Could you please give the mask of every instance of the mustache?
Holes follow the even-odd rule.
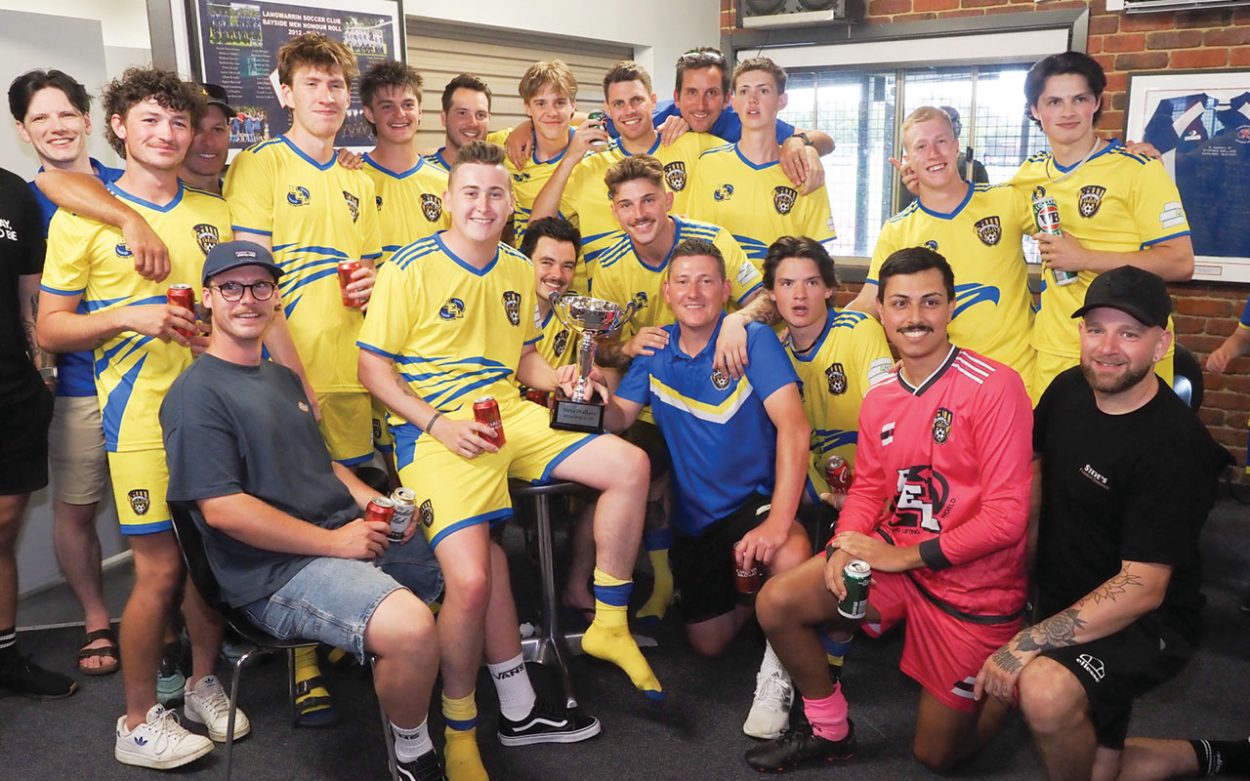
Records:
[[[900,332],[915,331],[920,331],[926,333],[931,333],[935,330],[926,324],[918,323],[914,323],[898,327],[896,331]]]

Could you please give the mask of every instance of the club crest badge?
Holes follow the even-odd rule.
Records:
[[[788,215],[792,210],[798,197],[798,193],[794,188],[783,186],[776,186],[773,192],[773,203],[777,212],[782,215]]]
[[[646,307],[649,299],[647,293],[643,291],[638,291],[633,298],[636,309],[640,310]]]
[[[834,362],[826,369],[825,373],[829,393],[835,395],[841,395],[845,394],[848,388],[848,383],[843,364],[839,362]]]
[[[723,391],[729,388],[731,381],[729,375],[719,369],[714,369],[710,376],[711,383],[718,391]]]
[[[1001,219],[996,215],[982,219],[974,224],[975,230],[980,241],[987,246],[994,246],[998,244],[1002,235]]]
[[[289,205],[298,207],[307,205],[310,201],[310,192],[306,187],[300,186],[291,186],[288,191],[287,200]]]
[[[115,246],[115,254],[121,258],[129,258],[133,257],[133,253],[129,248],[127,243],[123,241]]]
[[[215,225],[204,223],[194,225],[192,229],[198,245],[206,256],[219,242],[219,230]]]
[[[465,307],[464,302],[460,299],[452,297],[448,299],[439,310],[439,317],[445,320],[453,320],[461,318],[464,316]]]
[[[714,191],[713,196],[714,201],[719,202],[724,202],[730,200],[734,191],[733,185],[726,183]]]
[[[342,191],[346,203],[352,218],[353,223],[357,222],[359,217],[359,209],[360,203],[358,197],[347,191]]]
[[[556,357],[560,357],[563,355],[568,343],[569,337],[569,329],[562,329],[555,337],[553,341],[553,352]]]
[[[520,322],[520,313],[521,295],[515,291],[506,291],[502,297],[503,306],[509,322],[514,326],[519,326]]]
[[[422,213],[428,222],[436,222],[441,219],[443,212],[443,206],[440,196],[427,193],[420,196],[420,205]]]
[[[1094,217],[1099,210],[1103,198],[1106,192],[1106,188],[1101,186],[1093,185],[1088,185],[1080,189],[1078,204],[1078,212],[1081,217],[1088,219]]]
[[[381,195],[375,195],[375,202],[376,208],[380,213],[383,206],[383,199]]]
[[[934,441],[938,444],[942,444],[946,442],[950,436],[953,419],[953,415],[948,409],[939,407],[934,418],[932,431]]]
[[[666,183],[669,189],[674,192],[678,192],[685,189],[687,182],[687,172],[685,163],[682,161],[673,161],[664,166],[664,175]]]
[[[146,514],[150,508],[150,502],[149,491],[146,489],[136,489],[128,492],[128,496],[131,507],[135,514],[141,516]]]
[[[431,527],[434,522],[434,512],[432,506],[431,500],[427,499],[418,507],[418,516],[421,524],[427,527]]]

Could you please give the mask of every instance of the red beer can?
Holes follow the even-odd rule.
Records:
[[[550,392],[546,391],[531,389],[527,388],[523,393],[524,398],[545,408],[549,408]]]
[[[764,581],[763,572],[760,568],[758,562],[752,561],[746,569],[735,563],[735,585],[740,595],[749,596],[757,593],[762,586]]]
[[[344,307],[355,308],[361,305],[359,301],[349,296],[347,292],[347,286],[353,281],[352,277],[355,272],[361,268],[361,263],[357,260],[345,260],[338,263],[338,278],[341,290],[341,302]]]
[[[850,466],[841,456],[831,454],[825,462],[825,476],[832,493],[840,495],[846,495],[851,485],[852,479],[852,474]]]
[[[386,524],[389,530],[395,510],[394,502],[390,499],[382,496],[377,496],[370,501],[366,508],[364,519],[366,522],[373,521],[377,521]]]
[[[172,305],[180,306],[190,311],[194,317],[196,310],[196,302],[193,288],[186,284],[176,284],[169,287],[167,291],[167,302]],[[175,332],[189,339],[194,334],[186,329],[174,327]]]
[[[490,437],[483,437],[497,447],[502,447],[506,441],[498,403],[492,396],[478,398],[474,403],[473,408],[475,420],[491,428],[495,434]]]

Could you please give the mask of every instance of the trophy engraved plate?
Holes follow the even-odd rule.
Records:
[[[578,377],[571,396],[566,397],[559,389],[555,394],[551,410],[551,428],[590,433],[603,433],[604,404],[591,398],[589,375],[593,367],[597,339],[616,333],[627,324],[637,310],[633,301],[623,307],[615,303],[591,297],[552,293],[550,297],[553,312],[560,321],[572,331],[580,333],[576,362]]]

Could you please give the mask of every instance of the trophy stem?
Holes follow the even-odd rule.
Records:
[[[589,376],[593,368],[594,359],[596,352],[596,344],[594,338],[597,334],[591,331],[582,331],[578,352],[578,379],[573,391],[572,400],[578,402],[586,401],[588,397]]]

